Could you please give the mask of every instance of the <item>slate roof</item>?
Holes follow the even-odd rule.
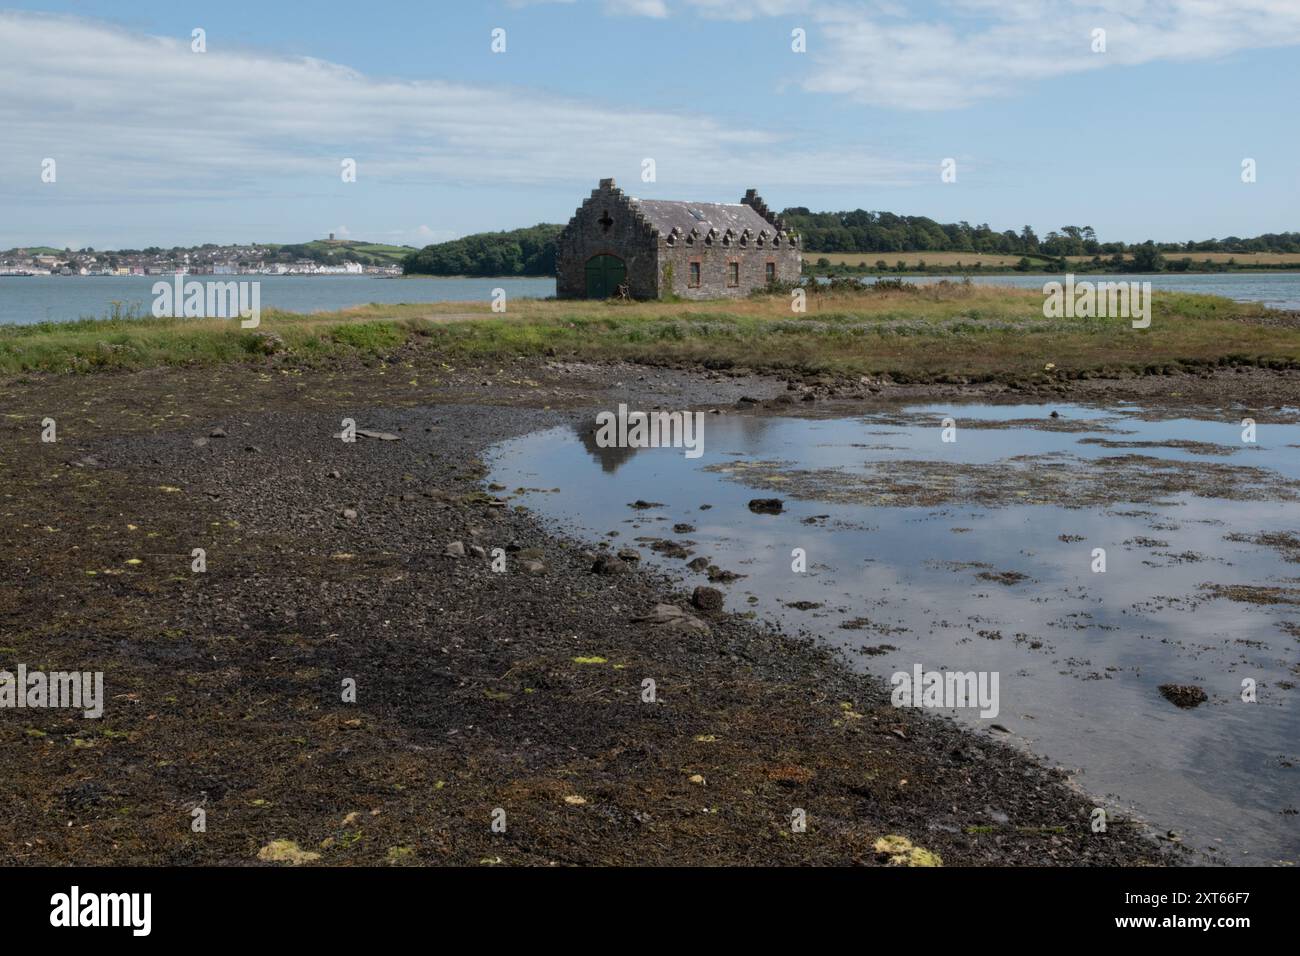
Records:
[[[697,228],[702,236],[714,228],[722,235],[730,228],[737,236],[746,228],[755,236],[765,229],[770,237],[776,234],[777,229],[751,206],[740,203],[702,203],[668,200],[646,200],[629,197],[630,200],[652,226],[666,237],[676,227],[681,235],[685,235]]]

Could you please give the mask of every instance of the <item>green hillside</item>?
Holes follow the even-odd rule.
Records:
[[[21,247],[23,252],[30,256],[49,255],[60,255],[65,251],[46,246],[31,246],[27,247]],[[15,248],[0,253],[0,255],[11,256],[16,255],[19,249]]]
[[[348,240],[315,240],[306,243],[287,245],[267,245],[282,255],[286,253],[297,258],[306,258],[324,264],[340,264],[345,261],[352,261],[367,265],[401,265],[406,257],[416,251],[414,247]]]
[[[533,276],[554,275],[556,239],[563,225],[542,223],[532,227],[518,229],[507,232],[481,233],[442,243],[427,246],[406,256],[403,265],[405,273],[448,276]]]

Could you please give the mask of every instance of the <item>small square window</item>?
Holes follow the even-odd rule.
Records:
[[[696,288],[700,287],[701,283],[701,263],[693,260],[689,265],[689,287]]]
[[[728,286],[735,287],[739,286],[739,262],[732,262],[728,264]]]

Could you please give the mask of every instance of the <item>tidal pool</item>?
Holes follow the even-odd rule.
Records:
[[[1300,664],[1300,424],[1259,424],[1253,442],[1244,441],[1240,414],[1213,420],[1166,418],[1133,405],[909,405],[849,419],[783,417],[733,411],[705,417],[703,456],[689,460],[680,449],[599,449],[590,429],[556,428],[502,443],[490,455],[490,479],[564,533],[613,549],[635,548],[643,563],[677,576],[687,589],[710,582],[707,570],[687,567],[691,559],[744,577],[711,583],[725,592],[727,607],[840,646],[857,667],[885,677],[914,669],[999,673],[999,714],[983,719],[976,708],[941,711],[1069,769],[1079,784],[1114,810],[1143,819],[1226,863],[1265,863],[1300,859]],[[1183,710],[1162,696],[1160,685],[1197,685],[1209,699]],[[752,498],[782,498],[780,514],[753,513]],[[1254,681],[1256,702],[1242,700],[1245,680]]]

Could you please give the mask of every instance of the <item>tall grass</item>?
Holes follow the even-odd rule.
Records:
[[[1201,365],[1233,360],[1276,365],[1300,364],[1300,328],[1263,309],[1212,296],[1156,292],[1150,329],[1134,331],[1124,319],[1045,319],[1040,292],[956,283],[917,286],[905,283],[869,288],[828,289],[808,296],[806,312],[793,312],[788,293],[710,302],[576,302],[514,299],[505,315],[492,313],[486,303],[371,305],[328,314],[301,315],[267,310],[258,329],[245,331],[235,320],[200,320],[112,315],[101,320],[0,327],[0,374],[92,372],[100,369],[251,362],[310,366],[387,354],[403,348],[467,362],[544,355],[592,360],[621,359],[650,363],[686,362],[721,368],[737,366],[850,374],[892,374],[907,378],[1024,376],[1054,365],[1056,376],[1096,369],[1148,368],[1168,364]]]

